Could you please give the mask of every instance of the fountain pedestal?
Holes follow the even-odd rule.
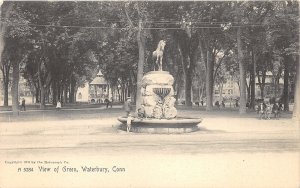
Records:
[[[141,93],[142,95],[141,110],[145,112],[145,117],[149,118],[162,119],[168,119],[175,118],[177,114],[177,110],[174,106],[175,102],[173,86],[174,79],[172,75],[165,71],[153,71],[148,73],[143,77],[142,82],[142,86]]]

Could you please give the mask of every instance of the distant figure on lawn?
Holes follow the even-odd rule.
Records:
[[[104,102],[106,103],[106,107],[107,109],[110,103],[110,105],[111,109],[112,107],[112,101],[108,100],[110,99],[105,99],[105,101]]]
[[[269,103],[267,103],[265,111],[265,119],[270,119],[270,118],[272,111],[272,105]]]
[[[21,112],[23,108],[24,111],[26,111],[25,99],[23,97],[21,104]]]
[[[223,108],[225,108],[225,104],[223,99],[221,103],[221,104]]]
[[[250,102],[247,102],[246,104],[246,108],[248,108],[249,110],[250,106]]]
[[[237,101],[235,103],[235,107],[239,107],[239,100],[238,99],[234,100]]]
[[[259,114],[259,118],[262,119],[265,114],[266,107],[267,107],[265,103],[263,102],[262,101],[258,107]]]
[[[124,103],[124,109],[126,113],[127,118],[128,117],[132,109],[131,100],[131,99],[129,96],[126,101]]]
[[[215,105],[219,110],[220,108],[220,106],[219,101],[217,101],[216,100]]]
[[[60,110],[62,106],[60,101],[58,99],[57,103],[56,108],[58,110]]]
[[[201,102],[202,107],[204,103],[202,99]]]
[[[272,113],[274,113],[274,118],[278,119],[280,114],[280,112],[279,107],[277,103],[274,103],[273,107],[272,108]]]
[[[279,111],[283,111],[284,109],[283,104],[281,103],[279,103]]]

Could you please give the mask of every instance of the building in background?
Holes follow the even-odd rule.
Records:
[[[229,77],[226,82],[221,85],[222,84],[217,85],[217,83],[214,87],[213,96],[213,102],[218,101],[226,100],[224,101],[239,99],[240,95],[240,92],[238,83],[231,77]]]
[[[101,71],[99,71],[99,72],[97,75],[89,85],[89,97],[88,101],[91,103],[104,103],[105,99],[109,99],[111,98],[110,91],[110,87],[108,83],[105,79]]]
[[[240,95],[239,87],[238,82],[233,80],[232,78],[228,78],[226,82],[222,84],[224,85],[223,86],[217,85],[215,85],[214,90],[214,101],[231,100],[239,99]],[[277,100],[281,97],[283,90],[283,86],[284,80],[283,82],[283,77],[282,75],[280,79],[279,77],[277,84],[276,79],[270,71],[266,73],[264,91],[264,99],[276,98]],[[261,99],[261,89],[258,78],[257,76],[255,79],[255,98],[257,99]],[[247,83],[249,86],[249,78],[247,78]]]
[[[89,83],[85,83],[83,87],[79,87],[76,94],[76,102],[88,102],[89,100]]]

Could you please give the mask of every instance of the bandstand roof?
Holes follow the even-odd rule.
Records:
[[[98,71],[100,72],[96,75],[98,76],[94,78],[94,80],[89,84],[92,85],[107,85],[108,83],[105,79],[101,71]]]

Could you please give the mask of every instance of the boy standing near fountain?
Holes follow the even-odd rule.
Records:
[[[133,118],[133,116],[129,113],[128,117],[127,118],[127,132],[129,133],[131,129],[131,125]]]

